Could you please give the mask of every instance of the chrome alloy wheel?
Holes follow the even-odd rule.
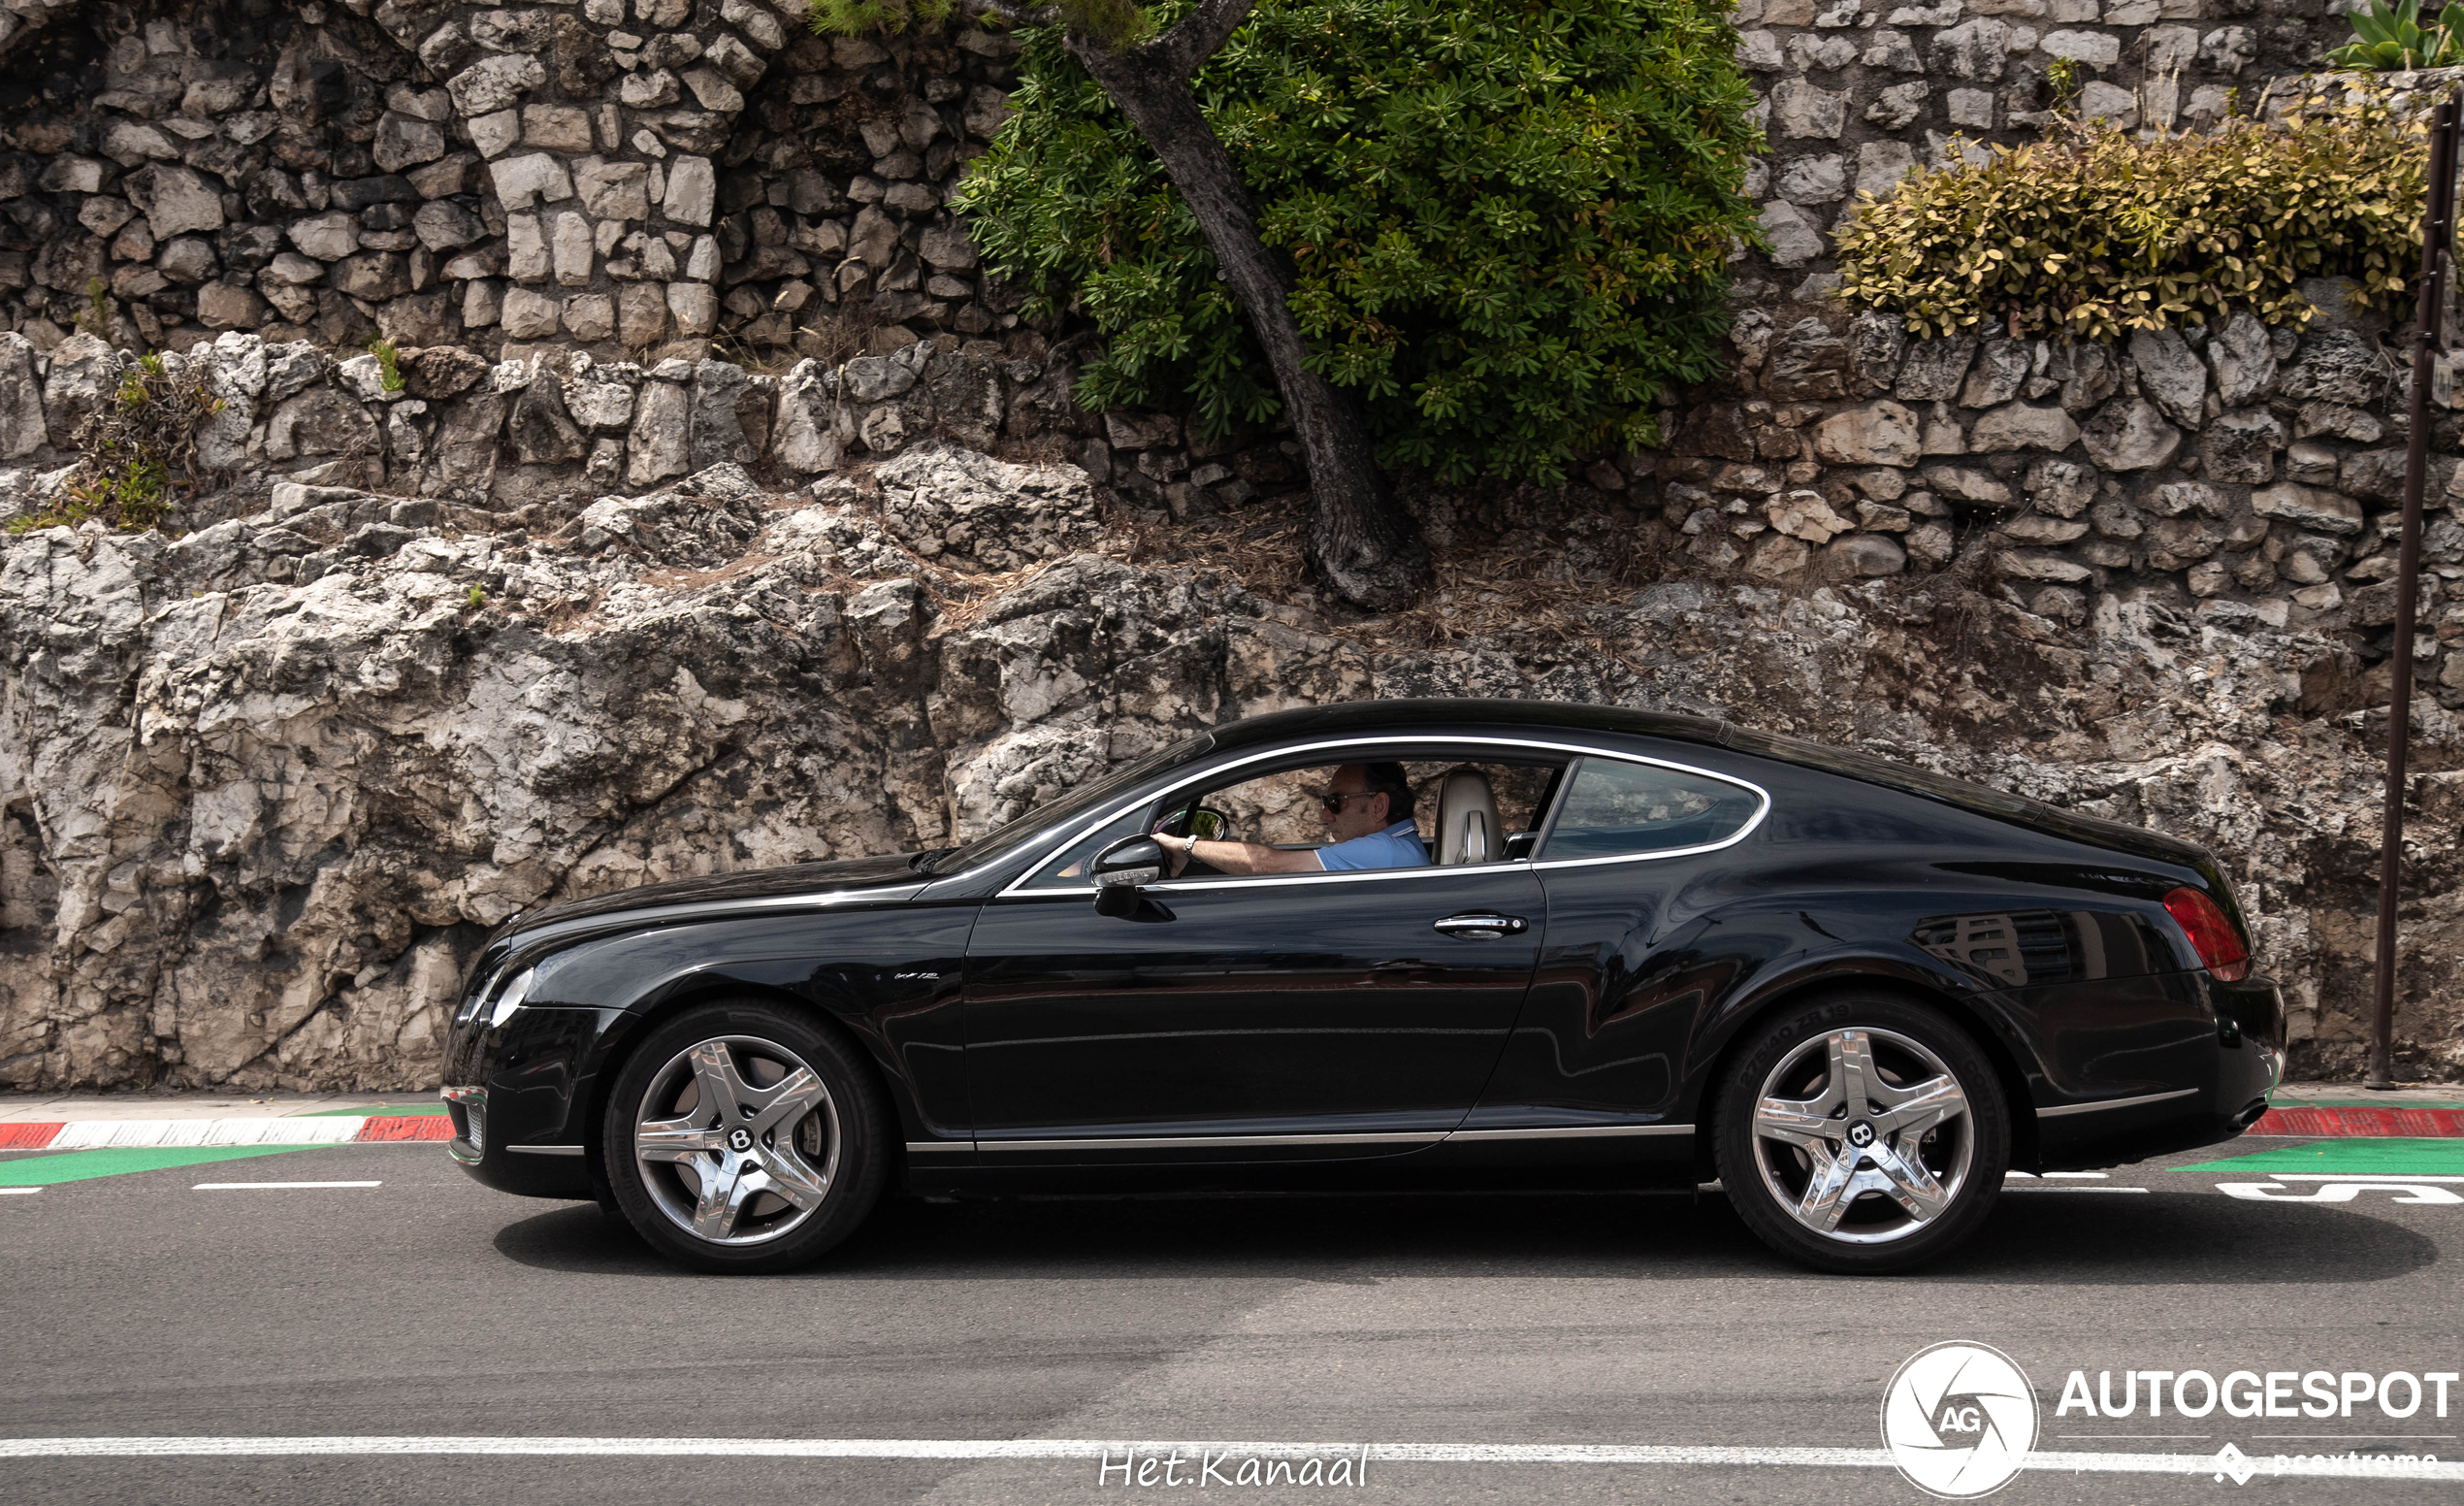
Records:
[[[1975,1156],[1975,1144],[1965,1093],[1940,1056],[1907,1035],[1881,1030],[1842,1029],[1809,1039],[1780,1060],[1762,1084],[1751,1121],[1758,1168],[1770,1195],[1806,1229],[1829,1240],[1862,1244],[1887,1243],[1921,1230],[1956,1200]]]
[[[742,1247],[775,1240],[805,1223],[824,1205],[838,1167],[842,1141],[837,1105],[819,1075],[791,1050],[761,1038],[732,1035],[702,1040],[674,1055],[654,1076],[640,1102],[632,1140],[643,1187],[666,1218],[700,1241]]]

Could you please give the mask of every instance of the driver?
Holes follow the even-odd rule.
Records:
[[[1155,838],[1173,860],[1172,871],[1177,877],[1192,857],[1229,874],[1335,871],[1425,866],[1430,860],[1413,822],[1414,798],[1399,762],[1338,767],[1319,800],[1321,817],[1334,840],[1315,850],[1284,850],[1257,843],[1203,840],[1167,835]]]

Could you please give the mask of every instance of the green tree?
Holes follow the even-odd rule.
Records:
[[[1288,414],[1313,481],[1310,558],[1340,596],[1368,606],[1399,604],[1426,573],[1425,550],[1387,489],[1378,463],[1425,465],[1451,478],[1481,473],[1556,478],[1581,449],[1654,442],[1654,403],[1667,385],[1709,376],[1725,318],[1726,258],[1754,229],[1741,180],[1754,134],[1724,7],[1709,0],[1522,0],[1477,8],[1426,0],[1237,0],[1047,7],[1030,15],[980,0],[981,9],[1027,25],[1016,116],[972,170],[956,203],[990,263],[1051,302],[1073,297],[1108,337],[1081,390],[1089,404],[1193,402],[1202,431]],[[860,0],[817,0],[816,24],[840,31],[938,19],[913,0],[896,14]]]

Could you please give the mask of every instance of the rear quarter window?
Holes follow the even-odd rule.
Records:
[[[1713,845],[1735,835],[1754,820],[1764,802],[1754,791],[1714,777],[1677,769],[1587,757],[1578,768],[1539,860],[1553,861],[1642,855]]]

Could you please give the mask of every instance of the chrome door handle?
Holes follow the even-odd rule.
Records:
[[[1464,913],[1433,922],[1433,928],[1440,933],[1468,939],[1498,939],[1508,935],[1521,933],[1528,928],[1525,918],[1490,913]]]

